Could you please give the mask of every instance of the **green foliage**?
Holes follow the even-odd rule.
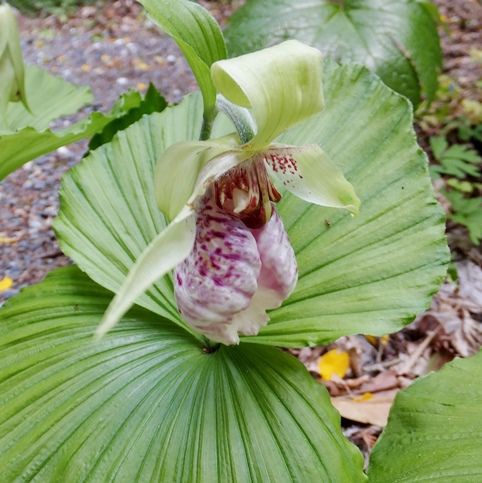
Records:
[[[290,38],[295,38],[316,47],[326,54],[343,61],[362,63],[377,73],[385,83],[411,100],[415,107],[419,104],[423,92],[429,100],[434,97],[437,87],[437,78],[441,65],[441,52],[437,31],[436,8],[430,1],[400,0],[388,2],[384,0],[344,0],[340,1],[326,0],[249,0],[233,16],[226,31],[229,50],[232,55],[237,55],[271,45]]]
[[[459,138],[464,141],[474,141],[482,143],[482,122],[474,126],[467,118],[462,118],[454,125],[457,129]]]
[[[52,130],[49,125],[55,120],[63,116],[72,114],[79,110],[82,106],[92,101],[92,94],[88,88],[76,86],[35,67],[27,66],[26,75],[26,87],[30,110],[28,112],[21,103],[10,103],[7,111],[8,125],[0,123],[0,181],[27,162],[40,156],[48,153],[62,146],[93,136],[116,118],[124,116],[125,112],[140,105],[142,100],[138,94],[132,94],[122,97],[110,114],[93,113],[87,118],[63,130]],[[153,105],[161,106],[160,101],[156,100]]]
[[[123,95],[112,110],[112,114],[118,116],[105,126],[102,131],[94,135],[89,144],[89,150],[93,150],[106,143],[111,141],[115,134],[120,131],[125,129],[138,120],[144,115],[162,111],[167,107],[167,103],[163,96],[158,91],[151,82],[144,98],[136,90]]]
[[[482,478],[482,461],[480,457],[480,451],[482,444],[482,353],[467,359],[458,359],[447,365],[439,372],[420,379],[407,388],[399,392],[390,413],[388,424],[372,452],[368,474],[371,483],[426,481],[436,481],[442,483],[479,482]]]
[[[456,191],[444,192],[451,204],[452,213],[448,217],[455,222],[465,226],[468,230],[470,239],[474,245],[478,245],[482,240],[482,196],[477,196],[469,198],[465,197],[463,193]]]
[[[443,74],[438,77],[438,87],[433,102],[424,101],[417,110],[417,121],[424,130],[429,133],[431,128],[438,128],[455,119],[456,113],[460,111],[459,106],[463,98],[462,91],[457,83],[453,79],[448,76]]]
[[[65,131],[55,133],[48,128],[51,122],[63,116],[73,114],[86,104],[92,101],[92,94],[88,88],[76,86],[50,74],[43,70],[32,66],[27,66],[26,73],[26,88],[30,110],[26,109],[21,103],[9,103],[7,110],[6,123],[0,119],[0,180],[28,161],[66,144],[90,135],[95,132],[93,124],[101,123],[100,119],[89,125],[76,125]]]
[[[3,361],[0,376],[0,463],[3,481],[106,481],[215,482],[316,481],[364,482],[362,455],[342,435],[339,415],[330,404],[328,392],[311,377],[299,361],[276,348],[242,345],[235,347],[223,347],[214,353],[205,352],[197,340],[162,317],[139,308],[128,313],[119,325],[100,341],[94,343],[92,335],[112,295],[92,282],[74,266],[53,272],[43,283],[28,289],[7,303],[0,313],[0,355]]]
[[[443,194],[449,201],[451,205],[451,211],[448,216],[451,220],[466,227],[471,241],[477,246],[482,239],[482,197],[477,195],[480,185],[482,158],[470,145],[458,144],[450,145],[444,136],[435,136],[430,139],[430,143],[435,160],[439,163],[430,167],[432,176],[437,177],[443,174],[446,184],[451,190],[444,190]],[[463,126],[464,132],[470,139],[477,134],[477,130],[466,130],[467,126]],[[451,129],[458,127],[452,123]]]
[[[451,208],[447,218],[466,227],[471,241],[477,246],[482,239],[481,231],[482,201],[482,185],[480,181],[482,174],[482,158],[476,148],[482,144],[482,106],[480,102],[464,98],[464,92],[452,78],[442,75],[440,81],[435,101],[431,105],[423,104],[417,112],[419,126],[429,135],[437,132],[436,136],[430,136],[430,143],[435,163],[430,166],[432,177],[436,179],[442,177],[444,183],[448,189],[441,189],[442,193],[450,203]]]
[[[482,142],[482,104],[478,101],[464,97],[466,93],[457,83],[454,79],[446,75],[440,75],[438,87],[434,101],[430,103],[424,102],[420,105],[417,111],[417,122],[426,133],[433,134],[434,130],[440,132],[441,136],[456,133],[459,140],[464,141],[475,141]]]
[[[205,121],[209,126],[214,120],[216,91],[210,75],[210,68],[213,62],[227,58],[227,51],[223,35],[217,22],[206,9],[189,0],[139,0],[145,8],[149,15],[158,26],[174,39],[188,62],[197,81],[204,100]]]
[[[435,136],[430,139],[430,144],[435,158],[439,164],[431,166],[431,171],[435,174],[442,174],[456,177],[462,179],[466,176],[478,177],[480,174],[480,165],[482,159],[474,149],[468,145],[456,144],[449,146],[447,139],[443,136]]]

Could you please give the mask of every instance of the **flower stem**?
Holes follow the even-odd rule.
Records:
[[[214,113],[211,113],[205,112],[203,117],[203,121],[200,134],[200,140],[208,140],[210,137],[216,113],[214,110]]]
[[[238,133],[242,144],[246,144],[254,137],[256,129],[254,121],[249,111],[246,109],[235,105],[222,96],[218,95],[216,104],[219,110],[226,114],[233,123]]]
[[[206,337],[203,337],[204,341],[204,346],[203,350],[204,352],[209,354],[210,353],[216,352],[219,348],[220,347],[220,343],[211,340]]]

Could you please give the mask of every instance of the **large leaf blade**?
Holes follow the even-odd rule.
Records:
[[[433,14],[427,7],[426,3],[415,0],[400,0],[388,2],[381,0],[346,0],[339,2],[328,0],[270,0],[261,2],[248,0],[245,5],[234,14],[225,33],[231,55],[239,55],[292,38],[305,42],[338,60],[361,63],[377,73],[387,85],[408,97],[417,106],[422,90],[430,100],[434,97],[437,86],[437,76],[440,69],[442,56]]]
[[[76,481],[223,481],[293,481],[301,478],[307,481],[364,481],[361,455],[341,434],[339,416],[331,406],[326,390],[316,383],[296,359],[274,348],[260,348],[247,345],[206,353],[195,339],[166,320],[139,308],[129,313],[120,325],[99,342],[93,342],[93,333],[111,295],[90,281],[73,266],[53,273],[42,283],[28,289],[7,303],[0,313],[0,356],[5,367],[0,376],[0,436],[2,477],[9,481],[18,479],[46,481],[63,480],[67,477]]]
[[[482,443],[482,353],[466,359],[458,359],[444,367],[440,372],[429,375],[417,381],[411,386],[399,392],[390,413],[388,424],[373,451],[370,462],[369,473],[370,481],[376,482],[423,481],[434,480],[447,483],[480,481],[482,477],[482,465],[480,454]]]
[[[161,154],[170,144],[198,137],[202,121],[202,99],[198,96],[191,96],[175,108],[168,108],[162,113],[144,117],[124,131],[117,134],[112,143],[105,144],[90,154],[63,179],[60,194],[61,209],[54,225],[62,250],[72,258],[94,281],[114,292],[118,289],[133,264],[150,242],[167,224],[157,205],[154,188],[154,174],[155,165]],[[171,278],[167,276],[161,280],[144,296],[139,299],[139,304],[172,320],[182,324],[175,305]]]
[[[344,172],[362,201],[360,214],[354,218],[337,211],[313,207],[287,194],[278,206],[297,256],[300,275],[296,290],[282,307],[270,313],[271,321],[257,337],[244,338],[250,342],[286,346],[312,345],[331,341],[343,335],[358,333],[383,334],[400,329],[426,307],[444,276],[449,255],[444,234],[443,212],[434,199],[427,168],[426,158],[416,143],[409,103],[389,89],[362,67],[349,66],[341,67],[326,62],[324,69],[326,107],[321,113],[282,137],[281,141],[291,144],[318,143]],[[135,259],[163,226],[162,222],[153,223],[157,216],[152,173],[160,153],[176,141],[196,139],[203,121],[200,98],[190,97],[179,106],[145,118],[119,135],[110,146],[97,150],[65,177],[62,190],[60,217],[55,224],[63,250],[96,281],[111,290],[117,290]],[[159,282],[147,296],[138,300],[140,304],[178,322],[171,282],[169,278]],[[224,133],[231,128],[221,120],[216,133]],[[134,209],[135,217],[131,218],[128,213]],[[88,240],[87,246],[78,240]]]
[[[361,200],[360,214],[352,219],[344,213],[308,205],[286,194],[279,208],[297,256],[300,274],[296,290],[282,307],[272,312],[270,324],[264,328],[258,337],[246,340],[285,346],[325,343],[347,334],[366,333],[377,335],[398,330],[426,308],[445,275],[449,254],[444,234],[444,215],[434,198],[425,155],[417,145],[412,125],[411,107],[405,100],[374,80],[374,76],[358,67],[338,67],[328,62],[325,68],[325,87],[326,109],[318,116],[280,137],[283,142],[294,144],[317,142],[341,168]]]

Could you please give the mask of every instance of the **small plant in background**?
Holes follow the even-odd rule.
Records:
[[[430,172],[440,191],[450,204],[450,209],[447,215],[449,220],[464,226],[467,230],[471,242],[475,245],[479,245],[482,239],[482,158],[480,152],[482,145],[482,104],[477,100],[465,98],[464,93],[453,79],[446,76],[441,76],[436,98],[432,104],[423,104],[418,111],[418,122],[422,130],[429,135],[430,146],[433,157],[433,162],[430,167]]]
[[[430,143],[434,157],[438,164],[430,166],[431,173],[434,177],[440,175],[452,176],[460,180],[470,177],[477,179],[481,175],[480,166],[482,159],[479,155],[471,146],[463,144],[454,144],[450,146],[445,136],[434,136],[430,138]]]
[[[25,108],[29,110],[27,99],[25,85],[25,70],[20,43],[20,37],[16,20],[13,10],[6,4],[0,6],[0,77],[2,84],[0,91],[0,121],[4,124],[6,123],[7,107],[10,102],[22,102]]]
[[[469,145],[463,144],[454,144],[450,146],[445,136],[434,136],[430,138],[430,143],[435,160],[438,164],[431,165],[430,170],[434,179],[443,175],[448,189],[442,190],[442,194],[448,199],[451,205],[451,211],[448,216],[453,221],[467,227],[470,239],[474,245],[478,245],[482,239],[482,196],[480,196],[482,185],[480,181],[482,174],[482,159],[475,149]]]

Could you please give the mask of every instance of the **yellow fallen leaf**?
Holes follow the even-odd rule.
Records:
[[[0,244],[11,244],[17,241],[17,239],[9,237],[4,236],[0,236]]]
[[[365,335],[364,337],[371,345],[376,347],[378,343],[378,338],[375,336],[369,335]]]
[[[0,280],[0,293],[4,292],[10,289],[13,285],[13,280],[9,277],[7,276]]]
[[[103,63],[108,66],[112,66],[112,57],[107,54],[102,54],[101,57],[102,64]]]
[[[150,70],[150,66],[142,60],[137,58],[134,58],[133,60],[134,68],[137,70],[143,71],[147,71]]]
[[[353,397],[353,401],[358,402],[363,402],[368,401],[373,398],[373,394],[371,392],[367,392],[361,395]]]
[[[348,370],[350,365],[350,361],[348,353],[337,349],[334,349],[329,351],[320,357],[318,365],[319,372],[322,378],[326,380],[331,380],[335,375],[341,378],[345,376]]]
[[[377,347],[380,345],[385,346],[387,345],[390,339],[389,340],[389,335],[384,335],[380,337],[370,336],[372,335],[365,335],[364,337],[372,346]]]

